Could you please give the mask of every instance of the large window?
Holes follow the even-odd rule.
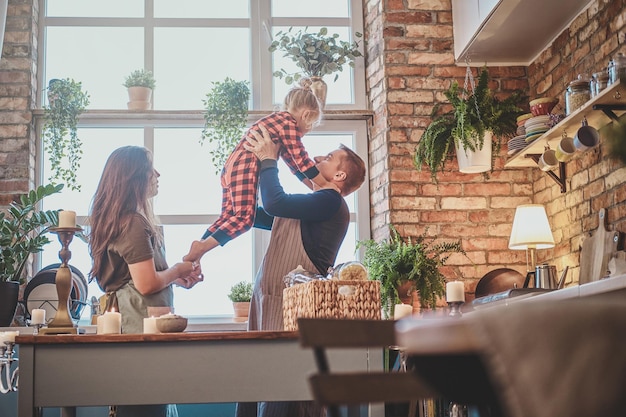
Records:
[[[153,151],[155,167],[161,172],[159,194],[155,199],[155,209],[163,226],[169,264],[180,260],[190,246],[219,215],[221,190],[215,167],[210,165],[209,144],[199,144],[203,124],[202,101],[214,81],[221,81],[227,77],[250,82],[252,94],[250,107],[258,117],[276,108],[289,88],[282,80],[272,78],[273,68],[290,68],[286,59],[269,53],[270,34],[291,26],[315,29],[324,26],[346,38],[361,30],[361,13],[359,0],[323,0],[295,7],[292,0],[234,0],[223,2],[200,0],[108,0],[46,0],[42,9],[40,84],[42,102],[48,79],[69,77],[81,83],[92,99],[88,111],[81,117],[79,131],[84,153],[78,178],[82,191],[66,190],[45,200],[46,207],[76,210],[80,221],[84,221],[106,159],[113,149],[129,144],[145,146]],[[176,312],[187,315],[231,315],[231,305],[225,295],[232,284],[241,280],[252,280],[265,250],[269,232],[253,230],[202,257],[205,281],[189,291],[176,289]],[[333,116],[335,110],[365,110],[362,58],[354,70],[343,71],[337,83],[330,83],[327,105],[328,114],[322,125],[303,138],[309,155],[324,155],[342,143],[354,149],[367,161],[367,132],[364,120]],[[122,84],[126,75],[138,68],[153,70],[157,83],[154,93],[154,110],[146,114],[126,112],[127,94]],[[348,198],[353,220],[336,263],[354,259],[355,242],[369,237],[368,184]],[[86,275],[91,266],[86,244],[76,238],[71,245],[72,263]],[[289,192],[307,192],[283,165],[280,169],[282,181]],[[41,266],[58,262],[58,241],[47,246],[41,258]],[[43,151],[38,165],[42,184],[46,183],[51,169]],[[89,285],[89,297],[102,295],[96,284]]]

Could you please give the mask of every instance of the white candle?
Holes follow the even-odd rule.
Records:
[[[5,332],[0,332],[0,346],[4,345],[5,339],[6,339]]]
[[[404,317],[412,315],[413,309],[412,305],[406,304],[396,304],[394,308],[394,320],[397,320]]]
[[[31,319],[30,323],[34,325],[43,324],[45,323],[45,317],[46,313],[45,309],[33,309],[31,312]]]
[[[96,321],[96,333],[99,334],[103,334],[104,320],[104,316],[102,315],[98,315]]]
[[[19,336],[19,331],[7,331],[5,332],[4,333],[4,342],[7,343],[15,343],[15,339],[18,334]]]
[[[156,320],[158,319],[155,317],[150,317],[148,318],[144,318],[143,321],[143,333],[146,334],[153,334],[160,333],[157,327]]]
[[[63,210],[59,212],[59,223],[58,227],[63,228],[75,228],[76,226],[76,211]]]
[[[121,334],[121,314],[118,312],[105,312],[105,314],[98,319],[98,321],[102,320],[102,334]]]
[[[446,302],[464,302],[465,300],[464,283],[461,281],[453,281],[446,283]]]

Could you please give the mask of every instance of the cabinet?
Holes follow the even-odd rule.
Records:
[[[468,60],[477,65],[516,65],[527,66],[584,10],[594,2],[589,0],[548,1],[542,0],[452,0],[452,7],[455,53],[455,60],[460,64]]]

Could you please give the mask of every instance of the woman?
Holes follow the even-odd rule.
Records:
[[[173,306],[172,283],[188,288],[203,280],[200,266],[195,262],[180,262],[169,268],[165,259],[162,234],[156,223],[151,201],[158,191],[158,173],[153,166],[151,153],[146,148],[135,146],[125,146],[116,150],[109,156],[92,202],[90,217],[89,249],[94,263],[89,274],[90,280],[95,278],[107,297],[106,310],[116,309],[122,316],[122,333],[143,333],[143,318],[148,317],[147,308],[151,306]],[[172,417],[177,415],[175,406],[159,405],[136,406],[120,406],[117,410],[117,417],[162,416]]]

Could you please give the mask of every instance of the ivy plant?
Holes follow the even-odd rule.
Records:
[[[250,92],[248,81],[236,81],[228,77],[223,81],[212,82],[213,86],[203,101],[204,107],[204,118],[205,122],[200,141],[201,145],[205,140],[216,145],[210,150],[211,162],[216,169],[216,173],[220,172],[228,157],[242,137],[247,121]]]
[[[67,78],[50,80],[47,90],[48,98],[48,105],[44,107],[44,116],[43,131],[44,147],[49,157],[52,173],[49,179],[52,183],[63,182],[72,190],[80,190],[80,185],[77,180],[76,174],[80,166],[80,161],[82,157],[82,144],[77,133],[78,118],[83,113],[90,102],[88,93],[83,91],[81,82],[77,82],[72,79]]]
[[[419,294],[421,306],[425,308],[435,308],[438,298],[445,294],[445,278],[440,269],[445,264],[452,253],[460,253],[465,254],[460,241],[450,242],[435,242],[435,238],[429,237],[424,233],[416,237],[402,237],[393,225],[390,225],[390,238],[379,242],[373,240],[359,241],[356,249],[363,247],[364,251],[363,263],[368,270],[369,279],[381,281],[381,302],[386,318],[393,317],[393,307],[400,302],[398,287],[407,282],[411,282],[413,287]]]
[[[337,72],[342,71],[345,64],[354,67],[355,58],[362,56],[358,41],[350,42],[340,40],[338,33],[328,35],[328,29],[323,27],[316,33],[310,33],[305,30],[294,31],[293,27],[285,31],[281,31],[276,34],[276,38],[269,47],[269,52],[282,51],[284,56],[289,58],[303,71],[292,74],[283,69],[277,70],[272,74],[276,77],[282,79],[289,85],[299,80],[303,74],[309,77],[320,77]],[[357,32],[354,37],[361,38],[362,34]],[[334,81],[338,78],[339,74],[335,75]]]

